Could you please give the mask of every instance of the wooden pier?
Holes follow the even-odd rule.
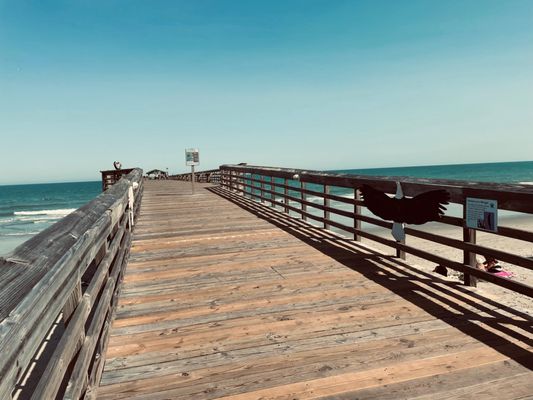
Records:
[[[533,269],[533,259],[510,249],[489,247],[463,217],[448,215],[435,222],[457,230],[455,237],[411,226],[405,228],[407,239],[398,243],[368,227],[391,228],[392,223],[365,213],[359,190],[364,183],[393,194],[398,180],[408,197],[433,189],[447,190],[451,201],[463,207],[469,198],[491,199],[503,210],[533,215],[533,187],[520,185],[388,177],[368,177],[239,164],[223,166],[212,174],[220,177],[220,185],[198,184],[194,195],[189,181],[143,179],[141,169],[132,169],[92,201],[25,242],[0,261],[0,399],[150,399],[420,399],[533,399],[532,316],[504,306],[471,287],[478,279],[533,299],[532,282],[506,279],[477,268],[475,254],[490,256],[524,271]],[[463,273],[465,284],[444,280],[415,266],[407,255]],[[501,224],[491,235],[533,244],[533,232]],[[411,236],[431,243],[431,250],[416,245]],[[451,248],[455,256],[447,256],[438,249]],[[389,253],[373,249],[376,243]]]
[[[105,365],[99,388],[94,392],[99,399],[303,399],[318,398],[341,399],[524,399],[533,394],[533,380],[531,348],[533,340],[530,318],[482,297],[470,289],[418,271],[400,259],[384,256],[353,240],[346,239],[231,191],[203,184],[192,196],[190,183],[173,181],[145,181],[140,215],[135,226],[131,251],[105,357]]]

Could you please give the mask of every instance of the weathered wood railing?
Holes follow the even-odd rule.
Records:
[[[212,170],[208,170],[195,172],[195,181],[202,183],[214,183],[216,184],[220,182],[220,169],[214,169]],[[185,173],[183,174],[173,175],[168,178],[174,180],[187,181],[191,181],[192,173]]]
[[[103,368],[103,358],[112,316],[117,300],[120,282],[130,247],[132,223],[139,210],[143,190],[142,170],[134,169],[104,193],[21,245],[0,262],[0,399],[22,398],[43,399],[63,398],[68,399],[91,398],[92,390],[98,382]]]
[[[361,212],[364,205],[358,189],[365,183],[387,193],[396,193],[396,182],[400,182],[405,196],[413,196],[429,190],[442,189],[448,191],[451,197],[451,202],[464,206],[467,198],[496,199],[499,209],[533,214],[533,190],[532,186],[445,180],[421,179],[401,177],[372,177],[368,176],[328,173],[281,168],[233,165],[221,165],[221,185],[225,188],[270,205],[287,213],[295,214],[305,220],[315,220],[325,228],[334,228],[354,235],[355,240],[365,238],[388,246],[396,250],[396,255],[403,258],[407,253],[463,273],[466,284],[475,285],[476,277],[517,292],[533,297],[533,288],[523,283],[500,277],[476,268],[476,254],[494,257],[499,260],[527,269],[533,269],[533,259],[527,257],[476,244],[476,230],[467,227],[464,212],[463,217],[445,216],[438,223],[462,228],[463,240],[453,239],[449,237],[405,226],[405,234],[460,250],[463,254],[463,262],[458,262],[407,244],[382,237],[363,228],[362,223],[392,229],[392,223]],[[498,225],[497,235],[533,243],[533,232]],[[353,196],[342,196],[330,193],[333,187],[349,189]],[[318,203],[309,201],[309,196],[320,199]],[[351,210],[342,209],[337,204],[347,205]],[[349,226],[339,220],[350,220]]]
[[[130,173],[130,172],[134,170],[130,168],[131,169],[120,169],[100,171],[102,176],[102,191],[106,190],[120,180],[121,177]]]

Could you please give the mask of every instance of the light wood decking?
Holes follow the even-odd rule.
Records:
[[[107,350],[105,368],[97,394],[99,399],[306,399],[311,398],[360,399],[485,399],[508,399],[527,398],[533,391],[531,319],[511,310],[503,310],[496,304],[463,287],[451,285],[396,260],[380,256],[357,243],[336,236],[241,197],[197,187],[197,195],[190,195],[190,182],[148,181],[146,187],[118,308]]]

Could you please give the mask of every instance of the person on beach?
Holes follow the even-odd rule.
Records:
[[[481,262],[480,258],[476,258],[477,262],[477,268],[481,269],[494,275],[499,277],[512,279],[515,275],[512,271],[504,270],[502,266],[498,264],[498,261],[493,257],[485,256],[485,261]]]
[[[476,267],[479,269],[486,271],[497,265],[498,261],[493,257],[489,256],[484,256],[484,262],[479,255],[476,258]]]

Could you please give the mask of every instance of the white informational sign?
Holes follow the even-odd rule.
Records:
[[[199,153],[198,149],[186,149],[185,151],[186,161],[186,165],[189,166],[195,166],[200,164],[199,159]]]
[[[497,232],[497,211],[498,209],[496,200],[473,198],[466,198],[466,223],[468,228],[478,229],[493,232]]]

